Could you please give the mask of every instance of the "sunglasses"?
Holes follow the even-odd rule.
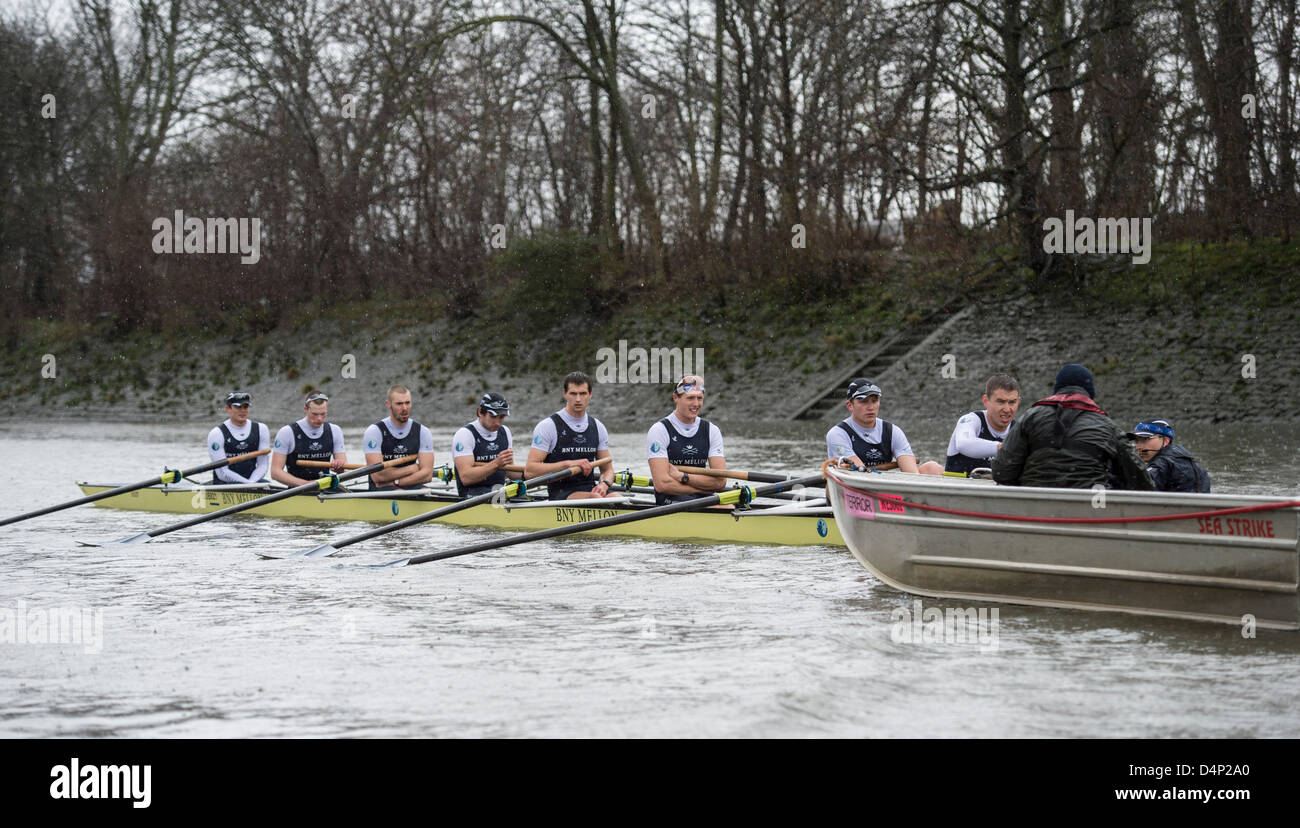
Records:
[[[310,403],[320,401],[328,401],[328,396],[321,392],[316,392],[306,398],[305,403]]]

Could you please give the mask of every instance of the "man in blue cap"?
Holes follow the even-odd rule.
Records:
[[[1151,491],[1154,486],[1132,445],[1094,400],[1094,383],[1092,373],[1083,365],[1072,363],[1064,365],[1056,376],[1053,395],[1036,402],[1027,415],[1009,432],[992,464],[994,481],[1003,485],[1073,488],[1090,488],[1098,486]]]
[[[1158,491],[1209,493],[1211,489],[1209,475],[1192,454],[1182,446],[1173,443],[1175,433],[1173,427],[1165,419],[1149,418],[1138,423],[1128,436],[1135,440],[1135,447],[1140,458],[1147,463],[1147,469],[1155,487]]]

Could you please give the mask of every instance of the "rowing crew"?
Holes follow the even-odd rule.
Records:
[[[264,455],[219,469],[214,473],[214,483],[264,483],[269,469],[271,479],[290,487],[299,486],[345,469],[346,449],[342,428],[328,421],[328,395],[314,389],[305,397],[302,418],[281,428],[276,434],[269,457]],[[434,458],[432,434],[426,427],[411,419],[411,394],[404,386],[396,385],[388,389],[386,396],[388,416],[368,427],[363,435],[366,465],[416,454],[417,463],[380,470],[370,475],[370,490],[420,487],[432,479]],[[267,448],[270,434],[267,426],[250,420],[251,394],[235,391],[228,395],[225,402],[228,419],[209,432],[209,456],[214,461]]]
[[[1209,474],[1184,447],[1174,444],[1174,430],[1167,420],[1152,417],[1139,422],[1132,432],[1122,433],[1095,401],[1094,379],[1088,368],[1071,362],[1058,371],[1052,395],[1034,403],[1031,411],[1017,424],[1014,418],[1020,402],[1018,382],[1010,374],[996,373],[988,379],[982,399],[985,409],[961,416],[950,438],[945,467],[931,461],[919,465],[901,428],[878,417],[882,389],[867,378],[856,379],[849,385],[846,406],[851,414],[826,434],[828,457],[844,465],[861,468],[895,462],[903,472],[967,474],[978,467],[991,467],[993,479],[999,484],[1075,488],[1102,486],[1109,488],[1209,493]]]
[[[547,485],[550,499],[605,498],[613,485],[612,463],[598,464],[610,456],[608,431],[603,423],[587,412],[593,390],[591,377],[575,371],[564,378],[564,407],[536,425],[524,468],[514,465],[513,436],[504,422],[511,407],[500,393],[488,392],[479,400],[476,419],[457,430],[452,442],[458,494],[463,498],[484,494],[512,479],[532,478],[576,466],[575,474]],[[708,496],[722,488],[726,480],[691,472],[702,467],[726,469],[720,429],[700,416],[705,391],[702,377],[688,374],[674,387],[674,410],[651,427],[647,435],[647,454],[657,501],[662,504]],[[304,400],[304,417],[278,430],[271,453],[220,469],[214,474],[216,483],[264,483],[269,468],[270,478],[287,486],[301,485],[345,468],[346,450],[341,427],[328,421],[328,396],[313,390]],[[385,400],[389,415],[368,427],[363,438],[367,465],[416,454],[419,462],[371,473],[370,490],[417,489],[432,479],[434,456],[431,430],[411,419],[411,393],[403,385],[389,387]],[[266,448],[270,440],[268,426],[250,420],[251,394],[238,391],[229,393],[225,402],[228,419],[209,432],[209,454],[214,461]]]
[[[1151,418],[1124,435],[1094,401],[1093,375],[1082,365],[1066,364],[1057,375],[1053,395],[1038,401],[1017,428],[1013,428],[1020,401],[1018,382],[1010,374],[994,374],[986,383],[982,411],[973,411],[960,418],[950,438],[945,466],[932,461],[919,464],[901,427],[879,417],[882,389],[866,377],[852,381],[847,390],[848,416],[826,434],[828,458],[859,469],[895,463],[903,473],[964,474],[980,466],[991,466],[993,479],[1000,484],[1084,488],[1100,485],[1110,488],[1209,492],[1209,477],[1189,452],[1173,443],[1174,431],[1166,420]],[[457,431],[452,441],[458,492],[463,498],[483,494],[511,479],[533,478],[576,466],[574,475],[547,485],[551,500],[607,497],[613,484],[612,462],[597,472],[597,461],[611,457],[607,427],[587,411],[594,392],[590,376],[576,371],[563,378],[564,407],[536,425],[524,469],[513,465],[513,438],[505,422],[510,406],[503,396],[492,391],[480,398],[476,419]],[[725,478],[704,475],[701,468],[726,469],[721,430],[701,416],[705,391],[702,377],[688,374],[673,388],[673,412],[651,426],[647,434],[647,457],[659,505],[708,496],[724,487]],[[303,419],[279,429],[271,456],[248,460],[217,471],[216,482],[262,482],[268,466],[273,480],[293,487],[343,469],[346,457],[342,429],[327,422],[328,396],[315,390],[306,396]],[[369,476],[371,490],[419,488],[432,479],[434,458],[432,432],[411,418],[410,390],[395,384],[385,394],[389,415],[366,429],[366,465],[417,454],[417,464],[381,470]],[[270,436],[266,426],[249,420],[251,397],[245,392],[232,392],[226,399],[227,420],[209,432],[209,449],[213,461],[263,448]],[[303,466],[304,460],[328,465],[328,469]]]

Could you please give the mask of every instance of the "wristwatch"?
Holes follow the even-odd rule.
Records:
[[[683,485],[688,483],[688,473],[684,472],[681,474],[680,481]]]

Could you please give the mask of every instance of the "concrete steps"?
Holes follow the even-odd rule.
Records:
[[[844,395],[850,381],[858,376],[877,380],[887,370],[931,338],[971,312],[971,306],[951,310],[936,310],[921,319],[882,339],[866,358],[840,374],[836,381],[798,407],[788,419],[795,420],[826,420],[840,418],[843,414]]]

